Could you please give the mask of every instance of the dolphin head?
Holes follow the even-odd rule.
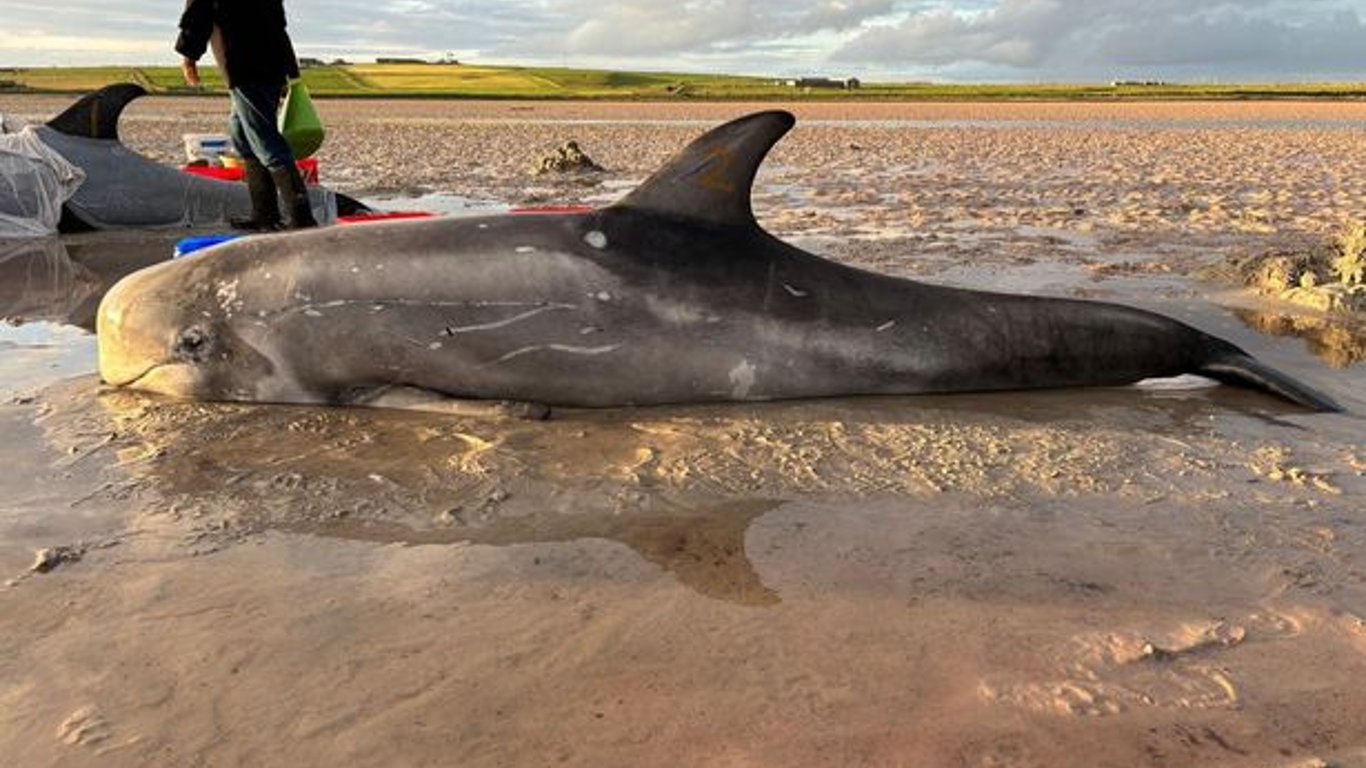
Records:
[[[165,263],[136,272],[120,280],[102,299],[97,318],[100,375],[107,385],[155,392],[175,397],[208,400],[254,400],[259,386],[272,372],[272,364],[236,333],[231,309],[232,295],[223,293],[223,283],[200,275],[192,259]]]

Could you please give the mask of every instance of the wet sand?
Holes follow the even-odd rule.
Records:
[[[1259,394],[1222,388],[1124,389],[560,413],[549,423],[495,423],[384,411],[192,404],[101,390],[91,374],[64,370],[16,387],[22,367],[0,349],[5,384],[21,394],[0,408],[0,581],[0,743],[14,765],[638,765],[1253,766],[1366,765],[1366,593],[1366,388],[1359,359],[1339,354],[1360,338],[1355,322],[1266,301],[1194,276],[1235,256],[1321,237],[1362,200],[1366,105],[803,105],[814,126],[798,128],[761,176],[755,207],[772,230],[831,257],[910,277],[976,287],[1101,298],[1157,308],[1224,336],[1341,399],[1354,414],[1308,415]],[[707,123],[745,111],[742,105],[323,104],[333,129],[323,172],[350,193],[434,192],[508,203],[611,199]],[[68,267],[35,272],[25,312],[77,326],[116,263],[137,265],[126,244],[75,240]],[[151,101],[129,110],[128,142],[173,157],[180,132],[213,127],[217,102]],[[531,163],[571,138],[609,171],[587,180],[530,176]],[[0,101],[1,111],[42,113],[46,100]],[[50,571],[29,570],[45,547]]]

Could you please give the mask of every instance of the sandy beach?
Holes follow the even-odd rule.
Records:
[[[1343,402],[1347,414],[1312,415],[1258,393],[1204,385],[564,412],[547,422],[493,422],[392,411],[188,403],[101,389],[85,325],[99,295],[118,274],[167,256],[167,237],[73,236],[51,253],[0,252],[10,333],[0,337],[0,462],[0,762],[17,766],[270,765],[1160,766],[1366,767],[1366,574],[1366,328],[1361,319],[1285,305],[1243,290],[1227,265],[1251,255],[1310,247],[1360,215],[1366,194],[1366,103],[1243,102],[1139,104],[797,104],[798,125],[760,172],[753,207],[773,233],[832,259],[914,279],[983,289],[1100,299],[1156,309],[1226,338]],[[346,193],[400,207],[611,202],[693,137],[723,119],[778,105],[320,101],[330,134],[321,158],[323,181]],[[182,133],[221,130],[227,100],[143,98],[122,122],[125,143],[165,162],[180,162]],[[570,139],[607,170],[596,175],[535,175],[533,165]],[[37,120],[61,110],[68,98],[0,96],[0,112]]]

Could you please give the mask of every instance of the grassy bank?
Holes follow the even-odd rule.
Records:
[[[509,99],[716,100],[818,99],[823,100],[1164,100],[1293,98],[1298,99],[1366,99],[1366,83],[1196,85],[1164,84],[1151,85],[1045,84],[954,85],[919,83],[869,83],[855,89],[797,87],[767,78],[721,75],[442,64],[359,64],[305,68],[303,78],[315,95],[326,97],[380,97]],[[155,93],[172,95],[221,92],[224,84],[213,67],[204,67],[205,85],[201,88],[187,88],[177,67],[0,68],[0,92],[83,93],[113,82],[137,82]]]

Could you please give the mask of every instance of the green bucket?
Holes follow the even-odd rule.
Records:
[[[290,82],[283,108],[279,117],[279,128],[297,161],[313,156],[321,146],[325,137],[324,128],[310,97],[306,86],[299,79]]]

